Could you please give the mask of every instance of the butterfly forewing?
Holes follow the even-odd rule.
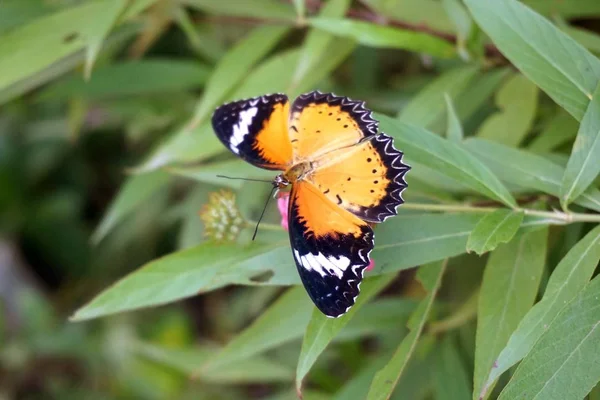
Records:
[[[212,125],[218,137],[233,153],[252,164],[265,169],[284,170],[292,163],[292,149],[288,131],[289,105],[287,96],[280,94],[271,94],[250,99],[238,101],[222,105],[214,113],[212,119]]]
[[[328,93],[322,93],[316,91],[301,95],[292,103],[289,127],[289,134],[293,149],[294,162],[299,162],[307,160],[313,160],[331,151],[353,145],[367,137],[377,133],[377,122],[371,118],[371,112],[364,107],[364,103]]]

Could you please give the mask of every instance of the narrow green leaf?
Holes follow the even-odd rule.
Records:
[[[235,188],[240,188],[244,182],[243,180],[231,180],[217,176],[222,175],[234,177],[271,180],[276,176],[272,171],[256,168],[249,168],[248,163],[240,159],[232,159],[230,160],[191,167],[169,168],[169,172],[182,176],[196,180],[200,182],[215,184]]]
[[[407,155],[409,166],[411,159],[417,160],[423,164],[435,170],[456,180],[474,190],[484,195],[501,202],[511,207],[516,207],[515,200],[498,178],[483,164],[465,150],[461,145],[444,139],[424,129],[410,125],[383,115],[379,114],[375,116],[380,122],[380,129],[394,136],[396,145]]]
[[[447,264],[447,260],[425,265],[419,268],[417,275],[419,279],[428,293],[426,297],[422,300],[417,309],[410,318],[409,325],[411,332],[404,338],[388,363],[375,375],[370,388],[367,399],[371,400],[380,399],[389,399],[413,352],[426,322],[434,300],[441,283],[443,274]]]
[[[575,245],[560,262],[550,277],[542,300],[533,307],[526,315],[510,338],[507,344],[500,354],[489,374],[486,385],[491,385],[499,376],[526,356],[538,340],[552,323],[561,310],[582,290],[589,281],[600,259],[600,226],[597,226]]]
[[[335,319],[328,318],[321,312],[315,308],[305,333],[301,351],[297,365],[296,376],[296,388],[300,393],[303,380],[320,355],[328,345],[354,316],[359,309],[382,290],[395,278],[395,274],[388,274],[373,279],[369,279],[362,283],[361,293],[357,300],[356,304],[351,308],[349,312],[339,318]]]
[[[583,46],[597,55],[600,54],[600,35],[591,31],[577,27],[567,25],[565,26],[561,26],[561,29]]]
[[[90,80],[86,82],[80,77],[71,77],[59,81],[54,84],[40,96],[41,100],[55,99],[76,96],[80,96],[93,99],[117,96],[140,95],[188,90],[199,88],[206,82],[209,72],[207,67],[196,62],[182,61],[175,59],[144,59],[142,60],[113,64],[97,68]]]
[[[442,0],[442,4],[448,16],[455,26],[457,34],[457,48],[459,53],[464,60],[468,60],[471,59],[466,46],[473,24],[473,22],[468,12],[460,0]]]
[[[600,171],[600,86],[599,84],[583,118],[567,165],[563,176],[561,188],[561,203],[565,207],[584,192],[595,179]]]
[[[309,322],[314,306],[303,287],[299,286],[288,290],[278,299],[253,322],[225,346],[215,357],[210,360],[199,370],[221,368],[234,362],[245,359],[273,348],[287,342],[301,337]]]
[[[297,64],[288,89],[286,92],[290,94],[296,94],[297,88],[306,77],[309,72],[322,60],[331,44],[336,40],[336,37],[330,33],[316,29],[312,29],[308,34],[302,47],[300,58]],[[350,0],[332,0],[325,3],[322,7],[319,13],[319,17],[330,18],[340,18],[344,16],[350,4]]]
[[[182,3],[211,14],[255,18],[287,21],[291,22],[295,20],[294,8],[289,4],[275,0],[229,0],[224,2],[209,0],[183,0]]]
[[[193,119],[193,125],[198,125],[207,120],[216,106],[227,97],[228,93],[234,89],[242,80],[248,76],[248,71],[272,49],[290,30],[286,26],[264,25],[253,29],[249,34],[226,53],[216,66],[207,84],[202,98],[197,106]]]
[[[135,343],[133,350],[136,354],[160,364],[174,369],[187,376],[192,376],[203,381],[218,384],[244,384],[278,382],[290,382],[293,378],[293,370],[286,366],[263,357],[255,356],[213,369],[204,369],[197,375],[198,367],[215,355],[220,349],[210,346],[202,346],[178,349],[162,347],[151,343]]]
[[[295,8],[298,19],[302,20],[305,18],[306,10],[305,0],[293,0],[294,8]]]
[[[462,141],[464,137],[464,133],[462,125],[454,107],[451,97],[446,93],[444,95],[446,103],[447,121],[447,125],[446,138],[451,141],[458,143]]]
[[[469,399],[471,392],[468,376],[465,366],[460,357],[459,351],[451,336],[448,336],[442,340],[436,352],[437,355],[433,370],[434,388],[436,400],[464,400]]]
[[[88,27],[89,31],[89,36],[85,38],[87,45],[84,69],[84,76],[87,81],[91,76],[92,68],[106,38],[127,6],[129,2],[125,0],[109,0],[103,2],[104,7],[94,15],[94,18],[90,21],[92,25]]]
[[[379,15],[416,25],[426,26],[439,31],[447,33],[455,33],[456,29],[455,26],[448,16],[443,7],[441,2],[433,0],[363,0],[362,2],[368,5],[368,7],[376,11]]]
[[[465,67],[456,68],[442,74],[427,85],[400,111],[398,117],[401,121],[427,128],[442,120],[446,109],[444,98],[446,92],[451,98],[455,98],[468,87],[469,83],[478,75],[478,67],[469,66]]]
[[[499,400],[526,399],[562,400],[583,399],[600,380],[600,363],[598,363],[598,348],[600,348],[600,308],[598,304],[600,289],[600,277],[597,277],[566,306],[535,344],[530,352],[520,364],[511,380],[500,395]]]
[[[306,38],[297,64],[291,81],[290,86],[286,92],[296,94],[296,89],[306,77],[310,70],[314,68],[317,64],[327,53],[327,48],[333,43],[336,38],[330,33],[315,29],[311,29]],[[342,18],[350,5],[350,0],[333,0],[325,3],[319,12],[319,17],[330,18]]]
[[[569,114],[565,110],[560,110],[555,116],[548,120],[544,128],[531,142],[528,147],[529,150],[538,153],[542,153],[549,152],[574,139],[576,136],[579,125],[577,121]]]
[[[582,118],[600,78],[600,61],[574,40],[561,31],[550,22],[521,3],[515,0],[464,0],[467,6],[480,27],[485,31],[500,50],[517,68],[578,120]]]
[[[515,184],[527,189],[538,190],[558,197],[560,195],[561,179],[565,169],[547,159],[527,151],[519,150],[481,139],[469,138],[463,142],[466,149],[478,158],[503,181]],[[600,212],[600,191],[592,187],[586,191],[573,202],[577,204]]]
[[[495,141],[513,147],[517,147],[523,140],[529,131],[535,118],[537,109],[538,89],[534,84],[521,74],[517,74],[505,82],[505,83],[496,94],[495,101],[499,111],[488,118],[482,125],[477,133],[479,137]]]
[[[448,42],[428,34],[384,26],[379,25],[372,23],[346,19],[322,18],[309,18],[309,24],[314,27],[331,33],[338,36],[354,39],[359,43],[371,47],[401,49],[424,53],[443,58],[451,58],[455,53],[453,46]]]
[[[154,172],[130,177],[122,186],[118,194],[112,202],[102,220],[92,236],[92,242],[97,243],[101,241],[111,229],[112,229],[125,217],[131,213],[134,209],[142,204],[150,198],[153,194],[167,186],[171,179],[170,175],[162,171],[156,171]]]
[[[467,244],[467,252],[474,252],[480,255],[496,248],[499,244],[509,242],[515,235],[523,220],[524,216],[523,212],[516,212],[509,210],[500,209],[483,217],[478,223],[470,235]]]
[[[522,2],[528,5],[528,6],[545,15],[560,15],[565,18],[571,19],[572,18],[594,17],[600,14],[600,4],[595,0],[578,0],[574,2],[564,1],[532,0],[525,0]]]
[[[480,74],[473,79],[470,83],[457,97],[453,99],[456,110],[460,120],[465,121],[472,117],[475,113],[487,104],[489,98],[495,93],[497,89],[509,75],[511,71],[509,68],[497,68],[490,71]]]
[[[229,284],[234,279],[230,276],[236,274],[237,279],[257,275],[260,270],[252,270],[243,266],[243,262],[251,259],[272,249],[274,245],[263,245],[255,244],[244,248],[233,244],[216,245],[211,243],[204,243],[195,247],[177,252],[150,262],[141,268],[127,276],[99,295],[73,315],[72,320],[84,320],[133,309],[163,304],[191,296]]]
[[[548,229],[544,228],[515,237],[510,243],[498,247],[490,256],[484,273],[479,300],[475,355],[474,384],[473,399],[485,398],[486,394],[482,391],[485,385],[487,374],[494,364],[496,358],[523,317],[534,303],[545,262],[546,256]]]

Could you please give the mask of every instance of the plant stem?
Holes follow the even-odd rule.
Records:
[[[546,218],[553,219],[561,223],[586,222],[596,222],[600,223],[600,214],[563,212],[559,211],[546,211],[523,208],[517,208],[513,210],[522,212],[526,215],[536,216]],[[443,204],[404,203],[401,207],[405,209],[426,211],[449,212],[482,213],[491,213],[502,208],[497,207],[479,207],[467,205]]]
[[[264,222],[260,222],[259,227],[259,229],[266,230],[279,231],[283,231],[283,227],[281,225]],[[257,223],[257,221],[247,220],[246,222],[246,226],[249,227],[255,227]]]

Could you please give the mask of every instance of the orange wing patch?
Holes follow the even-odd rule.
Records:
[[[295,164],[310,159],[314,159],[331,151],[356,144],[366,136],[370,136],[377,133],[377,122],[371,118],[370,112],[364,107],[364,103],[351,100],[345,97],[340,97],[329,94],[323,94],[319,92],[313,92],[299,96],[293,103],[289,125],[289,134],[293,150]]]
[[[252,146],[253,150],[259,153],[262,158],[271,164],[278,165],[288,165],[292,159],[292,146],[289,138],[286,134],[288,130],[287,128],[289,113],[289,101],[284,103],[279,103],[274,106],[269,117],[264,120],[260,129],[257,134]]]
[[[306,179],[312,182],[328,199],[359,217],[370,222],[381,222],[386,218],[392,215],[396,215],[396,207],[403,202],[401,193],[407,185],[404,179],[404,175],[408,170],[408,166],[402,163],[402,153],[393,148],[392,138],[384,134],[380,134],[368,141],[352,147],[338,150],[329,154],[320,161],[316,161],[316,168]]]
[[[362,234],[361,226],[367,226],[367,224],[359,218],[333,203],[311,183],[304,181],[299,181],[294,184],[290,204],[297,208],[293,214],[297,216],[297,222],[304,227],[305,235],[311,236],[315,238],[322,238],[326,237],[334,239],[342,235],[350,235],[357,238]]]

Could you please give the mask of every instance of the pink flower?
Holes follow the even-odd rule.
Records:
[[[282,217],[281,221],[281,225],[286,231],[289,228],[288,223],[288,216],[289,196],[289,192],[279,192],[277,200],[277,206],[281,216]],[[374,269],[375,263],[373,259],[371,259],[369,264],[364,271],[370,271]]]
[[[277,200],[277,206],[282,218],[281,221],[281,226],[286,230],[288,230],[288,212],[289,196],[289,192],[279,192]]]

